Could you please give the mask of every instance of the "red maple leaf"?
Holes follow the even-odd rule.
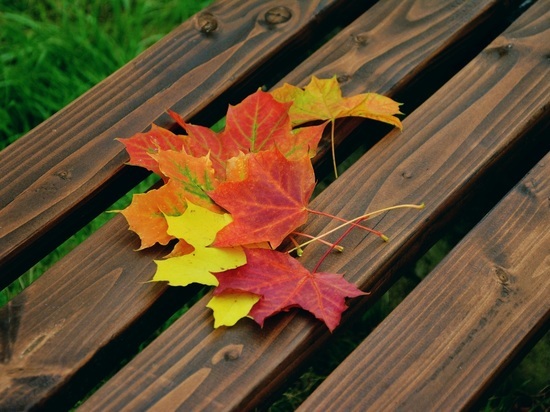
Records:
[[[230,106],[227,113],[225,129],[221,137],[224,145],[233,158],[241,151],[246,153],[273,149],[277,142],[289,138],[292,129],[288,112],[291,103],[280,103],[270,94],[259,90],[246,98],[238,106]]]
[[[219,232],[213,245],[219,247],[225,247],[264,242],[268,240],[273,248],[278,247],[286,236],[298,227],[305,223],[308,215],[307,206],[315,185],[314,172],[309,157],[305,156],[295,161],[287,160],[277,149],[248,155],[247,162],[247,175],[245,179],[237,182],[223,182],[214,190],[208,193],[213,200],[232,215],[233,221]]]
[[[323,131],[323,127],[312,127],[304,128],[293,131],[288,111],[291,104],[278,102],[271,94],[258,90],[237,105],[229,107],[227,114],[225,131],[217,133],[208,128],[187,123],[183,118],[173,111],[168,112],[173,119],[187,131],[189,137],[184,143],[186,152],[197,157],[205,156],[209,154],[218,178],[223,181],[225,177],[225,167],[228,160],[242,153],[246,154],[269,150],[277,148],[287,157],[297,158],[305,154],[314,155]]]
[[[216,295],[231,291],[244,291],[256,294],[261,296],[260,301],[254,305],[250,313],[251,317],[262,326],[266,317],[294,307],[300,307],[310,312],[316,317],[324,322],[331,331],[340,323],[342,313],[347,307],[345,299],[359,296],[365,294],[354,285],[346,281],[342,275],[329,273],[312,273],[301,265],[297,260],[286,253],[265,249],[245,249],[247,264],[238,268],[215,274],[219,282],[219,286],[215,290]]]

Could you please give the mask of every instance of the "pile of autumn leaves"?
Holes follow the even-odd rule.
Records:
[[[173,251],[164,259],[156,261],[157,269],[152,281],[165,281],[174,286],[184,286],[193,283],[216,286],[208,306],[214,311],[215,327],[222,325],[230,326],[247,315],[262,326],[266,317],[294,307],[301,307],[323,321],[331,331],[339,324],[342,312],[346,309],[345,299],[362,295],[361,291],[338,274],[326,273],[312,273],[290,254],[276,250],[289,235],[306,222],[308,215],[308,203],[315,185],[315,176],[311,161],[326,125],[338,118],[348,116],[368,117],[401,127],[401,123],[394,115],[399,113],[398,104],[386,97],[371,92],[343,99],[337,79],[320,80],[314,77],[304,90],[287,84],[270,92],[257,91],[239,104],[228,108],[225,131],[217,133],[208,128],[187,123],[173,111],[169,113],[184,129],[188,135],[178,135],[155,125],[147,133],[139,133],[128,139],[120,139],[130,155],[130,164],[144,167],[162,177],[165,184],[158,189],[134,196],[131,205],[123,211],[131,230],[139,234],[142,250],[157,243],[164,245],[176,241]]]

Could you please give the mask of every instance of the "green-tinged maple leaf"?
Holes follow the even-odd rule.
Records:
[[[295,161],[288,160],[277,149],[248,155],[247,175],[245,179],[235,182],[223,182],[213,191],[208,194],[220,206],[229,212],[233,218],[233,222],[218,232],[214,245],[221,247],[240,245],[269,241],[273,248],[278,247],[286,236],[298,227],[305,223],[308,215],[307,206],[315,184],[314,172],[310,160],[307,156]]]
[[[312,273],[302,266],[297,260],[286,253],[264,249],[245,249],[247,264],[236,269],[216,274],[219,284],[214,293],[220,295],[226,292],[246,291],[261,296],[259,302],[255,304],[250,312],[250,316],[262,326],[266,317],[294,307],[300,307],[310,312],[316,317],[324,322],[331,331],[340,323],[342,313],[347,307],[345,299],[365,295],[356,286],[346,281],[342,275],[327,273]]]
[[[149,131],[142,133],[137,133],[132,137],[123,139],[121,138],[117,139],[125,146],[130,158],[128,164],[143,167],[165,178],[160,171],[157,162],[151,155],[157,154],[159,150],[181,150],[184,145],[184,136],[177,135],[168,130],[153,124]]]
[[[214,328],[218,328],[220,326],[233,326],[239,320],[247,316],[252,308],[259,300],[261,296],[246,292],[230,292],[211,297],[211,299],[206,306],[213,310],[214,321]]]
[[[193,203],[207,208],[215,212],[220,210],[213,202],[206,192],[213,190],[218,184],[211,161],[208,155],[200,157],[196,157],[189,155],[183,151],[169,151],[160,151],[155,157],[162,173],[169,178],[178,195]],[[167,210],[163,210],[165,214],[172,215],[177,215]]]
[[[309,84],[303,89],[287,84],[270,92],[277,100],[284,103],[292,102],[289,112],[292,124],[297,125],[317,120],[328,120],[333,121],[338,118],[351,116],[364,117],[388,123],[402,129],[401,121],[394,115],[400,114],[399,104],[389,98],[376,93],[366,93],[344,98],[335,76],[330,79],[319,79],[313,76]]]
[[[125,209],[120,211],[125,217],[129,225],[129,229],[133,231],[140,237],[141,243],[140,250],[152,246],[156,243],[165,245],[174,237],[167,233],[168,227],[165,216],[165,214],[176,215],[182,214],[186,209],[186,203],[177,183],[169,181],[167,184],[158,189],[154,189],[142,194],[134,194],[130,205]]]
[[[162,260],[156,260],[157,270],[152,281],[168,281],[171,286],[185,286],[192,283],[217,286],[218,282],[215,276],[210,272],[221,272],[246,264],[246,257],[241,247],[221,248],[210,246],[219,230],[231,222],[231,217],[227,214],[219,214],[187,201],[187,209],[181,216],[165,216],[168,224],[168,234],[176,238],[184,240],[194,248],[191,253]]]

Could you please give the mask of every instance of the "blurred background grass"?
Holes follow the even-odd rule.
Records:
[[[89,0],[0,0],[0,149],[7,145],[70,102],[157,41],[179,24],[204,7],[213,0],[119,0],[111,1]]]
[[[185,20],[212,2],[212,0],[120,0],[107,1],[93,0],[0,0],[0,150],[69,103],[143,51]],[[451,248],[457,242],[468,223],[463,222],[450,230],[418,263],[404,270],[401,279],[361,319],[339,331],[325,351],[311,360],[305,371],[275,402],[269,409],[273,411],[293,410],[354,347],[384,318]],[[547,334],[524,360],[488,398],[480,410],[544,410],[549,408],[548,391],[549,340]],[[107,221],[111,215],[102,214],[5,290],[0,292],[0,306],[27,286],[46,269]],[[129,195],[112,207],[118,209],[125,207],[129,200]],[[139,186],[136,191],[142,191],[150,185],[150,180]]]

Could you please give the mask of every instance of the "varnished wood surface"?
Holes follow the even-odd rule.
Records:
[[[352,12],[368,8],[368,2],[354,2],[339,0],[298,1],[294,0],[245,1],[231,0],[217,3],[187,22],[70,105],[0,153],[0,287],[5,286],[63,240],[58,237],[71,235],[94,214],[99,212],[137,183],[132,169],[123,167],[128,158],[122,145],[113,139],[120,137],[128,137],[149,127],[152,122],[168,127],[172,124],[165,113],[170,107],[189,119],[225,93],[238,88],[263,66],[268,65],[282,49],[290,50],[318,24],[332,25],[335,15],[350,4]],[[275,8],[282,8],[288,12],[288,20],[267,13]],[[212,123],[219,119],[211,118]]]
[[[426,210],[393,212],[373,221],[375,227],[391,235],[392,241],[386,244],[363,233],[353,232],[344,244],[349,252],[333,256],[323,264],[323,270],[343,273],[365,290],[378,290],[402,263],[413,257],[421,242],[447,218],[476,185],[477,180],[509,155],[521,152],[526,134],[536,123],[548,121],[550,87],[547,57],[548,16],[543,2],[534,6],[469,65],[405,120],[405,132],[388,135],[315,200],[311,207],[350,218],[378,208],[399,203],[426,203]],[[209,325],[210,313],[204,306],[208,297],[198,303],[97,392],[82,406],[81,410],[141,410],[149,408],[163,410],[243,410],[254,406],[281,384],[296,365],[329,335],[323,326],[302,313],[293,312],[272,318],[261,331],[251,322],[243,321],[234,328],[213,330]],[[486,299],[488,311],[503,288],[492,274],[479,287],[497,285]],[[519,260],[526,271],[542,276],[548,263],[546,259],[542,262]],[[324,249],[314,246],[301,258],[306,266],[313,265]],[[306,231],[317,234],[326,228],[326,222],[313,218]],[[540,298],[536,289],[526,288],[525,293],[533,291],[535,300]],[[534,256],[540,257],[543,249],[538,245]],[[483,345],[472,350],[485,351]],[[491,249],[490,241],[483,247]],[[508,266],[501,261],[504,272]],[[394,395],[403,389],[398,386]]]
[[[482,394],[484,389],[511,360],[533,333],[550,320],[550,168],[549,153],[518,185],[390,315],[322,384],[300,407],[301,411],[326,410],[366,411],[395,410],[409,411],[448,410],[467,410]]]
[[[388,246],[358,232],[349,237],[348,250],[357,250],[327,264],[327,270],[345,271],[349,277],[367,289],[382,287],[393,265],[414,257],[418,245],[485,171],[502,157],[521,147],[521,136],[547,113],[544,103],[549,91],[539,44],[528,38],[509,53],[505,44],[490,47],[477,64],[475,73],[465,74],[437,96],[435,108],[419,112],[406,123],[407,133],[391,135],[315,202],[313,207],[348,217],[356,216],[368,209],[406,201],[424,201],[434,195],[434,202],[423,212],[401,212],[383,217],[378,225],[394,239]],[[68,256],[12,302],[9,318],[10,356],[0,368],[3,391],[0,397],[0,407],[11,405],[35,406],[56,396],[71,400],[65,388],[102,353],[109,352],[111,345],[142,317],[164,292],[165,286],[142,283],[152,277],[154,269],[152,259],[162,254],[160,250],[135,253],[136,238],[126,231],[126,223],[117,218]],[[283,315],[274,319],[262,330],[246,320],[236,328],[213,330],[211,315],[202,301],[147,351],[113,380],[112,384],[90,400],[83,408],[157,405],[161,407],[180,405],[222,409],[256,404],[261,396],[272,391],[315,345],[328,336],[324,327],[304,314]],[[448,19],[423,18],[432,10],[422,2],[408,2],[401,18],[379,19],[386,35],[400,35],[408,47],[422,49],[422,58],[412,64],[405,59],[387,68],[394,71],[393,82],[405,87],[420,70],[439,58],[451,41],[457,41],[471,30],[472,25],[498,2],[481,2],[477,9],[454,7],[442,12]],[[376,41],[350,53],[357,59],[374,59],[384,67],[383,58],[393,59],[405,46],[388,49],[379,33]],[[365,77],[350,76],[345,86],[351,90],[365,91]],[[430,21],[445,22],[448,33],[430,32]],[[322,231],[327,222],[313,219],[309,227],[313,233]],[[413,33],[398,29],[409,18],[417,23]],[[311,248],[305,262],[314,262],[323,250]],[[473,137],[464,133],[464,124],[474,129]],[[526,58],[526,47],[534,50],[532,58]],[[0,312],[0,324],[5,324],[6,314]],[[525,76],[519,89],[513,84]],[[482,121],[487,116],[499,122]],[[389,91],[395,90],[390,83],[385,83]]]

